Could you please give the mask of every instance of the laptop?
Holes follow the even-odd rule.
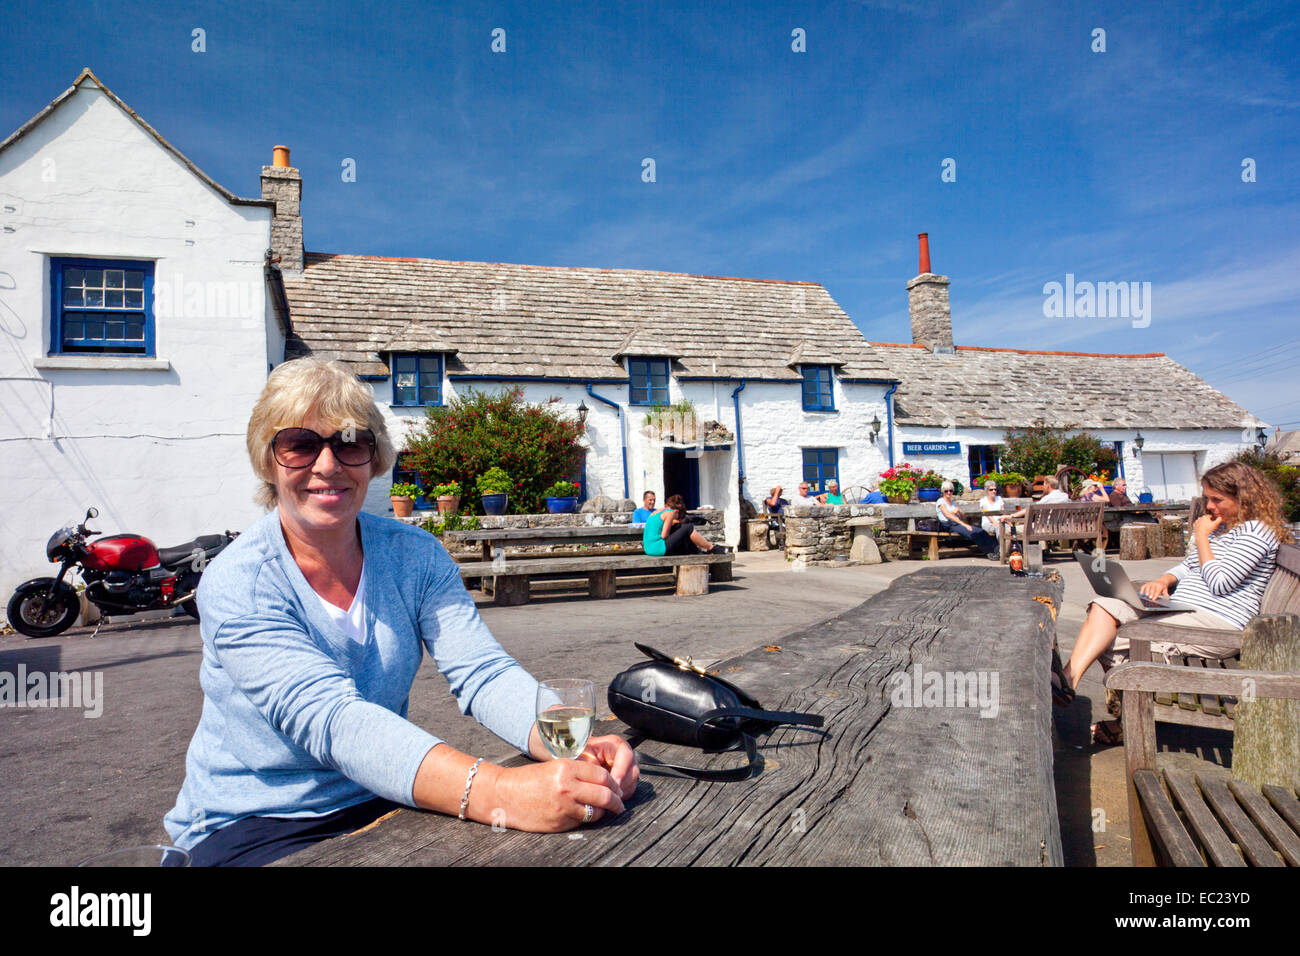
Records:
[[[1101,558],[1080,550],[1074,550],[1074,556],[1097,594],[1120,600],[1143,615],[1170,612],[1199,610],[1196,606],[1174,600],[1167,596],[1152,600],[1143,595],[1129,578],[1118,561],[1108,558]]]

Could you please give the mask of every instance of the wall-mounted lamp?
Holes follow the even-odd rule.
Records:
[[[589,413],[589,408],[586,406],[585,401],[580,401],[577,411],[578,419],[581,426],[585,427],[585,423]]]
[[[1139,429],[1133,444],[1140,454],[1144,445],[1144,439]]]
[[[1262,452],[1266,444],[1266,433],[1264,427],[1257,428],[1256,443],[1257,448]]]
[[[881,430],[882,424],[877,414],[871,422],[871,438],[874,443],[878,437]]]

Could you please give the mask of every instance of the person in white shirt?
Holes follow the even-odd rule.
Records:
[[[810,485],[806,480],[799,484],[797,493],[791,502],[791,506],[815,506],[820,503],[817,498],[810,496]]]
[[[980,500],[980,509],[984,515],[981,519],[981,526],[986,533],[997,536],[1002,523],[1001,514],[1004,509],[1004,501],[997,492],[997,483],[990,480],[985,483],[986,496]]]
[[[1061,490],[1059,480],[1052,476],[1048,476],[1044,478],[1044,485],[1049,489],[1037,503],[1039,504],[1066,503],[1070,501],[1068,494]],[[1002,520],[1005,522],[1024,517],[1027,513],[1027,508],[1022,508],[1011,514],[1003,516]]]

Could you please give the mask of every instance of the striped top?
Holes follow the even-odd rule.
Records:
[[[1178,578],[1176,599],[1217,614],[1242,629],[1258,614],[1265,589],[1275,569],[1278,541],[1273,532],[1260,521],[1252,520],[1241,523],[1229,531],[1218,531],[1211,536],[1209,543],[1215,559],[1202,566],[1193,540],[1186,559],[1168,572]]]

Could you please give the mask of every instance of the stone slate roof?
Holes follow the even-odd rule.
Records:
[[[957,346],[953,354],[936,354],[914,344],[870,343],[901,383],[894,396],[896,420],[903,425],[946,427],[1023,427],[1042,417],[1049,425],[1089,428],[1253,428],[1264,423],[1163,353],[1125,355],[1017,350]]]
[[[627,381],[626,371],[615,357],[630,339],[665,345],[677,356],[671,370],[675,376],[800,382],[800,373],[785,363],[804,339],[819,341],[841,361],[844,378],[891,380],[889,371],[855,325],[819,283],[746,279],[618,269],[575,268],[307,253],[303,273],[283,276],[295,333],[286,344],[287,358],[310,354],[344,361],[360,375],[388,375],[383,351],[412,349],[421,342],[421,328],[428,328],[428,350],[448,351],[448,375],[569,378],[583,380]]]

